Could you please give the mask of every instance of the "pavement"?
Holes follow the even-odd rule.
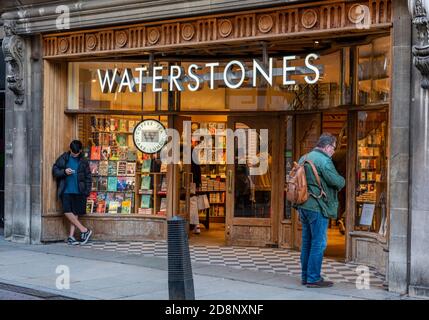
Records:
[[[95,300],[99,299],[152,300],[168,300],[168,267],[166,258],[144,256],[118,252],[112,252],[74,247],[61,243],[30,245],[12,243],[0,238],[0,298],[9,292],[11,298],[22,299],[72,299]],[[340,282],[331,288],[311,289],[301,285],[299,278],[280,274],[248,270],[205,264],[193,263],[192,266],[196,300],[346,300],[388,300],[411,299],[408,297],[389,292],[379,287],[358,290],[354,284]],[[7,288],[24,288],[31,291],[8,291]]]

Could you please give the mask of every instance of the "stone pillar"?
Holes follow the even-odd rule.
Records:
[[[429,76],[429,44],[428,31],[429,21],[427,13],[429,10],[421,0],[410,1],[410,10],[413,16],[413,22],[416,27],[413,33],[413,45],[414,66],[411,73],[411,108],[410,121],[411,127],[410,146],[411,164],[410,177],[411,181],[410,192],[410,217],[409,272],[409,294],[429,296],[429,180]]]
[[[389,290],[404,294],[408,291],[407,280],[408,264],[407,266],[408,246],[409,193],[409,151],[410,97],[411,48],[412,25],[406,2],[401,0],[393,0],[394,10],[392,41],[393,66],[392,75],[392,100],[390,114],[390,139],[391,143],[390,158],[390,224],[389,247],[388,282]]]
[[[38,41],[30,38],[23,38],[15,33],[15,20],[4,20],[5,37],[2,46],[6,63],[6,104],[5,127],[6,134],[5,159],[5,222],[4,235],[7,240],[28,243],[40,241],[40,223],[41,219],[40,200],[41,189],[40,184],[41,162],[40,158],[41,146],[41,94],[42,90],[41,61],[33,50],[37,45]]]

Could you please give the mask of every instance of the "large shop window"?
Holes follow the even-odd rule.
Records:
[[[229,88],[221,82],[214,89],[210,89],[208,85],[203,86],[201,90],[193,92],[185,91],[181,92],[180,110],[194,111],[203,110],[259,111],[270,110],[313,110],[324,109],[338,106],[342,104],[342,94],[345,102],[350,101],[350,84],[349,49],[344,49],[344,54],[340,50],[333,53],[321,56],[313,64],[321,66],[321,73],[320,80],[315,84],[307,84],[304,79],[305,75],[312,76],[307,73],[297,74],[291,74],[289,80],[295,80],[296,85],[283,85],[283,76],[274,76],[272,86],[258,80],[257,87],[252,87],[252,80],[246,77],[241,87],[236,89]],[[283,65],[282,59],[278,57],[273,65],[273,74],[281,74]],[[290,67],[296,67],[300,72],[305,64],[304,58],[298,58],[290,62]],[[218,78],[223,74],[226,63],[222,62],[217,69]],[[252,70],[252,61],[243,61],[248,69]],[[209,68],[202,68],[200,75],[209,74]],[[186,70],[190,64],[182,62],[181,66]],[[344,90],[341,90],[342,86],[341,78],[344,82]],[[341,77],[343,68],[345,77]],[[204,66],[203,62],[196,64]],[[233,72],[239,72],[236,68]]]
[[[219,111],[310,110],[331,108],[350,102],[350,51],[347,47],[329,54],[321,55],[318,59],[312,60],[312,64],[320,69],[320,77],[317,83],[309,84],[305,81],[305,77],[314,78],[316,73],[305,67],[305,55],[297,56],[287,63],[287,67],[296,67],[296,71],[290,71],[287,79],[296,83],[283,85],[283,71],[284,63],[281,55],[274,58],[272,69],[273,80],[271,86],[259,76],[254,88],[252,78],[253,60],[242,60],[247,70],[242,84],[237,88],[232,89],[226,85],[225,80],[224,70],[229,61],[220,61],[218,66],[214,69],[214,86],[210,86],[211,68],[205,65],[209,62],[187,62],[179,61],[172,63],[156,61],[153,66],[162,68],[156,75],[162,77],[157,86],[162,88],[162,92],[154,92],[150,73],[144,73],[145,84],[140,92],[138,68],[146,68],[152,70],[147,62],[70,62],[68,84],[69,92],[68,109],[93,110],[161,111],[173,110],[194,111],[214,110]],[[185,74],[183,78],[183,91],[174,93],[170,91],[170,71],[174,64],[180,66]],[[118,71],[115,88],[110,92],[102,92],[98,71],[100,70],[104,80],[104,72],[108,70],[113,71]],[[195,84],[188,74],[190,65],[199,66],[191,71],[198,75],[202,80],[198,90],[193,91],[189,89],[188,84]],[[125,70],[130,70],[133,83],[134,92],[130,92],[127,86],[123,86],[120,92],[118,88],[123,78]],[[230,71],[236,76],[241,72],[235,64]],[[228,78],[229,83],[234,84],[238,82],[237,78]]]
[[[71,62],[69,65],[69,92],[68,109],[99,110],[157,111],[162,110],[168,110],[168,98],[167,83],[161,83],[163,92],[153,92],[152,84],[146,84],[145,89],[140,92],[129,92],[129,90],[109,92],[102,92],[99,81],[98,70],[114,70],[116,67],[121,75],[125,69],[136,70],[134,69],[144,67],[148,68],[148,64],[123,62],[119,63],[114,62]],[[165,67],[163,76],[166,76],[166,64],[159,63],[158,65]],[[133,71],[133,77],[137,78],[138,74]]]
[[[387,112],[374,111],[372,112],[363,112],[358,112],[357,171],[357,189],[356,202],[357,208],[356,212],[355,225],[356,230],[375,232],[382,236],[386,236],[388,215],[387,200],[387,159],[388,155],[387,136]]]
[[[167,205],[167,167],[161,164],[159,154],[144,154],[136,149],[133,140],[133,131],[135,126],[146,117],[130,116],[96,115],[78,115],[78,135],[85,147],[85,155],[89,160],[92,178],[92,184],[91,193],[87,202],[87,214],[99,216],[108,215],[120,215],[141,214],[155,216],[165,216]],[[167,117],[162,117],[155,118],[167,128]]]
[[[358,103],[362,105],[380,103],[387,103],[389,100],[390,87],[391,49],[391,38],[389,36],[376,39],[369,44],[358,47],[359,54],[358,71],[358,85],[359,89],[358,96]]]

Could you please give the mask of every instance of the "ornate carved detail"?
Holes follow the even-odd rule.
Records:
[[[93,34],[88,34],[86,37],[86,46],[88,50],[95,50],[97,46],[97,37]]]
[[[414,63],[416,67],[420,72],[422,76],[421,88],[425,89],[429,89],[429,45],[426,46],[414,46],[412,51],[414,56]]]
[[[189,41],[193,39],[195,33],[195,29],[193,25],[189,23],[187,23],[183,25],[182,30],[182,38],[187,41]]]
[[[126,46],[126,45],[128,41],[128,36],[126,31],[122,30],[115,32],[115,36],[116,46],[121,48]]]
[[[301,21],[303,26],[307,29],[311,29],[312,28],[316,25],[318,18],[316,11],[312,9],[307,9],[309,10],[304,11]]]
[[[421,87],[424,89],[429,89],[429,53],[428,34],[429,22],[427,14],[428,9],[421,0],[409,0],[409,9],[411,14],[413,18],[413,23],[416,27],[418,35],[418,41],[421,43],[418,45],[414,45],[412,50],[414,58],[414,64],[421,74],[422,78]]]
[[[232,32],[233,28],[232,22],[230,20],[226,19],[219,21],[219,35],[224,38],[228,37]]]
[[[259,31],[260,31],[263,33],[267,33],[271,31],[274,25],[274,23],[273,19],[271,15],[263,15],[259,17],[258,26]]]
[[[125,26],[121,26],[69,33],[44,35],[44,56],[48,58],[55,57],[66,57],[71,54],[75,56],[88,56],[105,52],[109,54],[114,50],[119,53],[137,50],[154,50],[161,46],[177,47],[188,46],[190,41],[197,43],[212,44],[221,43],[227,40],[246,41],[250,39],[257,41],[268,39],[272,37],[284,39],[306,34],[309,30],[324,33],[333,33],[348,32],[351,28],[355,32],[369,33],[376,29],[384,28],[388,29],[391,25],[392,17],[391,0],[332,0],[323,2],[291,5],[272,8],[258,9],[251,12],[226,13],[208,16],[178,19],[166,22],[150,22]],[[362,18],[356,9],[359,5],[365,8],[365,28],[358,28],[356,22]],[[65,51],[65,43],[63,39],[68,39],[68,49]]]
[[[354,4],[349,10],[348,14],[348,18],[352,23],[357,24],[361,24],[365,17],[365,8],[360,4]]]
[[[159,41],[160,37],[160,33],[158,28],[152,28],[148,29],[148,40],[149,44],[153,45],[157,43]]]
[[[3,39],[2,48],[7,68],[6,73],[6,78],[7,86],[15,95],[15,103],[19,105],[23,104],[25,89],[23,78],[23,63],[25,46],[25,42],[20,36],[16,35],[16,25],[14,21],[8,20],[4,20],[4,26],[5,38]]]
[[[58,49],[60,53],[66,53],[69,48],[69,42],[68,38],[63,38],[59,39]]]

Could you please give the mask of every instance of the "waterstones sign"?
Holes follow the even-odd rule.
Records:
[[[165,87],[170,91],[185,91],[183,90],[196,91],[200,90],[207,84],[209,89],[215,89],[220,86],[225,86],[231,89],[236,89],[246,86],[258,87],[258,79],[263,81],[270,86],[273,86],[273,81],[274,77],[282,77],[282,85],[293,85],[298,84],[296,80],[290,79],[290,75],[304,75],[304,81],[308,84],[314,84],[318,82],[323,71],[323,66],[315,64],[320,57],[316,53],[311,53],[304,57],[303,66],[298,66],[292,65],[301,58],[294,56],[284,56],[282,59],[282,68],[274,68],[275,62],[274,58],[269,58],[267,65],[254,58],[250,65],[238,60],[233,60],[227,63],[220,73],[220,62],[213,62],[202,64],[191,63],[186,70],[182,66],[173,65],[168,68],[164,66],[154,66],[150,69],[145,66],[134,68],[116,69],[97,69],[98,80],[102,93],[129,92],[142,92],[146,91],[146,86],[151,83],[153,92],[161,92],[166,90]],[[209,71],[206,73],[200,73],[204,68]],[[166,82],[168,86],[161,86]]]

